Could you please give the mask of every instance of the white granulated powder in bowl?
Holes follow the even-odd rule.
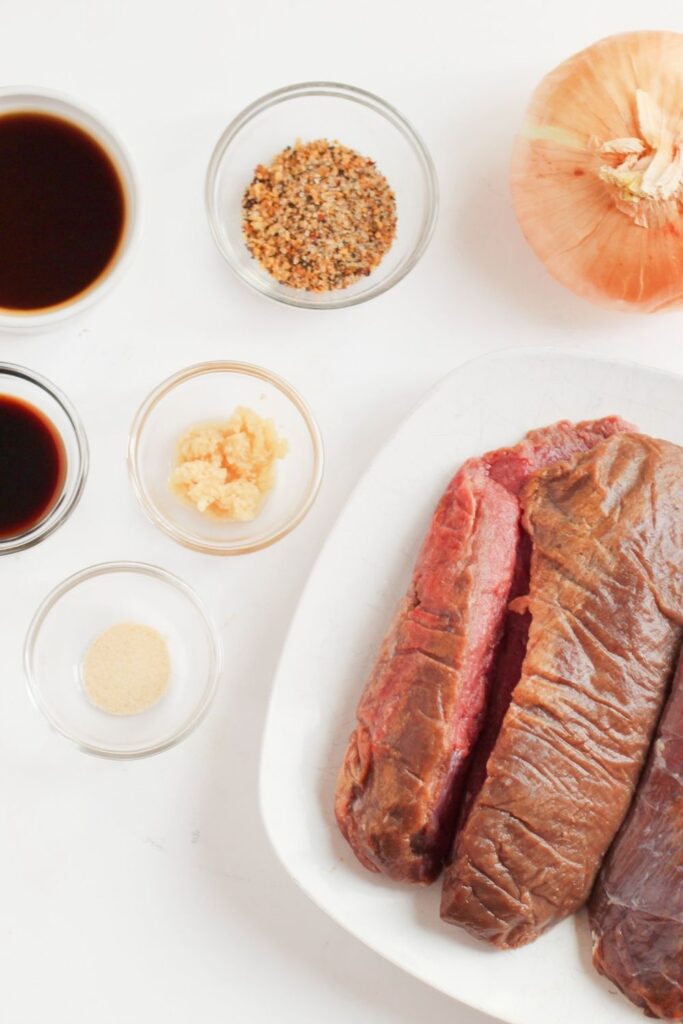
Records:
[[[131,622],[123,622],[107,629],[94,640],[86,652],[82,667],[82,679],[85,692],[90,701],[103,711],[116,715],[133,715],[150,708],[160,700],[168,685],[171,666],[167,645],[162,635],[155,628]]]

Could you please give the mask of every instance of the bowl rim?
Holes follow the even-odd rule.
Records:
[[[365,302],[387,291],[404,278],[416,265],[429,245],[435,229],[439,205],[439,186],[434,162],[424,140],[411,123],[393,106],[374,93],[354,86],[334,81],[314,80],[284,86],[259,97],[242,110],[228,125],[221,135],[213,150],[206,173],[204,194],[206,211],[212,237],[219,251],[237,277],[257,292],[267,298],[289,306],[315,310],[325,310],[349,307]],[[316,95],[337,97],[366,106],[387,120],[401,133],[411,146],[421,167],[426,184],[426,212],[417,242],[406,258],[385,278],[361,293],[350,295],[343,290],[338,291],[339,297],[323,304],[317,304],[307,297],[309,292],[292,289],[286,293],[275,293],[256,275],[247,275],[236,263],[229,248],[223,246],[218,225],[219,219],[214,200],[216,180],[224,157],[233,140],[252,119],[271,107],[293,99]]]
[[[127,462],[130,481],[137,500],[150,521],[175,541],[192,550],[206,554],[225,556],[235,556],[259,551],[284,538],[298,526],[309,512],[319,493],[324,473],[324,445],[318,424],[310,408],[298,391],[279,375],[255,364],[238,361],[215,360],[193,364],[179,371],[164,380],[145,398],[134,417],[129,433]],[[305,499],[297,511],[284,525],[253,541],[228,544],[200,541],[192,534],[176,526],[160,514],[144,488],[138,462],[140,441],[149,417],[158,404],[171,391],[197,377],[213,373],[236,373],[255,377],[276,387],[294,405],[306,424],[313,452],[313,476]]]
[[[178,576],[158,566],[136,561],[114,561],[94,564],[70,575],[50,591],[36,610],[29,625],[24,642],[23,663],[27,690],[33,704],[55,732],[72,742],[79,750],[95,756],[122,761],[138,759],[160,753],[176,745],[188,736],[204,718],[215,697],[223,663],[221,640],[213,618],[193,588]],[[87,580],[115,573],[136,573],[153,578],[180,591],[196,608],[204,626],[209,645],[210,661],[206,685],[198,702],[189,718],[170,736],[156,743],[124,751],[115,750],[104,746],[82,741],[56,721],[46,707],[37,678],[34,661],[36,646],[45,619],[61,598]]]
[[[0,394],[2,390],[2,381],[4,377],[18,378],[28,382],[48,394],[62,410],[72,429],[76,447],[76,474],[70,495],[65,487],[57,501],[46,516],[25,532],[5,539],[0,538],[0,557],[25,550],[39,543],[56,531],[71,515],[76,509],[84,490],[89,468],[89,449],[87,437],[82,421],[75,407],[61,389],[39,373],[22,365],[0,361]]]
[[[125,194],[126,204],[126,216],[119,244],[109,263],[95,280],[76,296],[49,307],[35,310],[18,310],[0,309],[0,331],[22,333],[48,328],[78,315],[103,297],[120,279],[127,268],[139,240],[141,225],[141,207],[139,179],[127,148],[119,136],[95,110],[59,90],[37,86],[20,84],[0,87],[1,117],[14,111],[29,110],[61,117],[94,135],[113,163]],[[4,106],[5,101],[16,100],[16,107]]]

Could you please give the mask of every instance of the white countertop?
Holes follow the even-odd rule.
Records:
[[[683,313],[651,318],[610,313],[580,302],[547,277],[520,237],[507,198],[509,145],[530,91],[543,73],[573,51],[612,31],[650,27],[683,29],[680,0],[550,3],[545,0],[478,0],[465,11],[452,2],[264,0],[249,3],[160,0],[26,0],[1,6],[0,65],[4,82],[61,88],[96,109],[126,140],[141,178],[144,236],[122,285],[81,319],[46,336],[0,337],[0,359],[23,363],[47,375],[67,392],[85,418],[93,464],[84,499],[73,518],[44,544],[0,564],[0,964],[0,1019],[8,1024],[114,1024],[323,1021],[327,1024],[482,1022],[486,1019],[413,981],[347,936],[297,891],[270,851],[256,807],[259,743],[272,676],[294,604],[326,533],[363,467],[422,392],[457,363],[486,350],[529,344],[612,354],[683,372]],[[208,155],[224,126],[245,104],[274,87],[311,78],[336,79],[364,87],[391,101],[419,128],[437,163],[443,202],[434,241],[417,269],[392,292],[355,309],[317,314],[270,304],[234,279],[215,250],[205,222],[202,189]],[[57,581],[89,563],[120,558],[156,562],[188,580],[211,606],[222,630],[227,665],[212,714],[191,738],[175,750],[145,761],[123,765],[85,757],[49,731],[26,697],[21,666],[22,637],[36,605]],[[282,373],[308,398],[318,416],[328,449],[326,479],[313,513],[295,533],[265,553],[229,560],[197,556],[177,546],[149,525],[134,501],[124,469],[127,427],[140,400],[160,380],[188,363],[220,357],[250,360]]]

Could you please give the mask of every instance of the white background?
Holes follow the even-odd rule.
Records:
[[[363,467],[423,391],[457,363],[484,351],[528,343],[618,355],[683,372],[683,313],[651,319],[603,311],[584,304],[549,280],[521,239],[510,210],[506,178],[511,139],[536,80],[569,53],[612,31],[652,27],[683,30],[681,2],[481,0],[469,4],[383,0],[253,0],[247,3],[163,0],[21,0],[0,0],[0,70],[5,84],[31,84],[63,89],[95,108],[127,141],[140,175],[144,213],[142,242],[122,285],[81,320],[43,337],[0,337],[0,358],[37,368],[66,390],[85,418],[93,465],[83,502],[64,528],[31,552],[2,559],[0,576],[0,1019],[8,1024],[141,1024],[238,1021],[482,1023],[485,1019],[405,976],[344,934],[295,889],[267,845],[256,805],[259,743],[272,675],[295,602],[327,531]],[[212,146],[229,120],[246,104],[273,87],[311,78],[336,79],[364,87],[394,103],[421,131],[437,163],[443,199],[435,239],[420,265],[395,290],[357,309],[316,313],[273,305],[234,280],[210,241],[203,208],[203,177]],[[210,604],[222,629],[227,664],[212,715],[185,744],[154,759],[123,765],[88,758],[48,731],[26,697],[21,668],[22,638],[35,606],[55,583],[88,563],[119,558],[149,560],[184,576]],[[194,361],[223,357],[259,362],[289,378],[315,408],[327,443],[327,473],[318,504],[297,532],[267,552],[227,561],[187,553],[149,526],[134,502],[125,472],[126,429],[139,402],[163,377]]]

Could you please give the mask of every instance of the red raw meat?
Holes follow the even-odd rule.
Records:
[[[626,996],[649,1015],[678,1020],[683,1018],[683,660],[681,655],[670,698],[664,710],[650,756],[629,814],[604,863],[591,897],[590,917],[594,943],[593,961],[598,970],[619,986]]]
[[[586,450],[616,432],[632,428],[622,420],[612,417],[576,425],[565,421],[531,433],[515,447],[491,452],[482,458],[469,460],[454,477],[437,507],[407,592],[385,640],[358,707],[358,724],[349,741],[337,787],[335,809],[339,827],[361,862],[368,868],[405,882],[430,883],[438,874],[451,845],[471,752],[479,733],[518,558],[521,533],[518,493],[536,470]]]
[[[533,542],[528,606],[532,618],[522,670],[486,768],[486,777],[457,836],[453,858],[444,875],[441,917],[502,948],[522,946],[585,903],[603,858],[629,808],[667,690],[683,636],[683,448],[633,433],[617,434],[570,462],[537,472],[523,492],[524,521]]]

